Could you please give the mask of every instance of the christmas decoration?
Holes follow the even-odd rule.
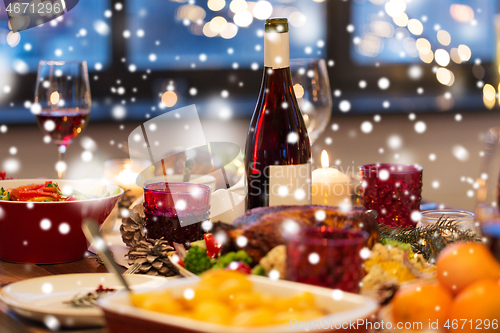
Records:
[[[173,276],[179,274],[176,268],[173,266],[168,257],[168,252],[174,250],[168,243],[166,240],[160,239],[154,240],[150,239],[148,240],[141,240],[138,245],[130,249],[127,255],[129,259],[129,266],[137,263],[141,264],[140,268],[138,272],[140,274],[154,275],[169,276]]]
[[[144,208],[142,205],[135,205],[129,212],[129,216],[122,219],[122,225],[120,226],[120,230],[122,237],[124,243],[131,248],[133,248],[139,245],[141,241],[146,239],[145,219]]]
[[[110,288],[106,288],[101,285],[93,292],[90,292],[82,295],[80,294],[76,295],[70,300],[63,303],[68,304],[74,307],[82,308],[97,307],[97,300],[102,296],[107,293],[115,291],[117,289]]]
[[[381,239],[387,238],[410,244],[414,252],[423,255],[425,259],[433,263],[441,251],[449,244],[460,241],[473,242],[480,242],[481,240],[472,230],[462,230],[456,222],[446,219],[440,218],[435,224],[423,227],[418,227],[414,228],[408,227],[392,227],[380,224],[379,226],[381,235]]]

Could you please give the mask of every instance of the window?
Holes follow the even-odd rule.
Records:
[[[325,57],[326,19],[326,4],[309,1],[269,1],[266,6],[257,7],[257,2],[238,1],[247,7],[248,19],[254,21],[247,27],[238,27],[235,23],[246,25],[244,16],[236,16],[230,8],[234,8],[236,1],[213,0],[197,2],[195,5],[170,1],[158,1],[130,0],[127,3],[127,29],[124,34],[127,45],[127,60],[141,70],[147,69],[158,70],[206,69],[251,68],[253,63],[263,64],[263,38],[264,20],[252,19],[251,11],[255,16],[268,17],[272,11],[273,16],[285,16],[289,18],[290,34],[290,54],[292,58]],[[218,9],[217,4],[225,4],[224,9],[216,11],[209,8]],[[211,27],[221,31],[217,36],[209,37],[217,33]]]
[[[0,29],[0,62],[7,64],[18,73],[23,74],[30,72],[36,73],[40,59],[86,60],[90,68],[103,68],[109,65],[111,58],[111,33],[110,18],[105,17],[105,12],[109,7],[109,0],[84,0],[79,2],[75,8],[59,18],[36,27],[20,32],[21,37],[19,43],[11,48],[7,43],[7,35],[10,31],[7,27],[8,17],[2,4],[1,8],[2,29]]]
[[[427,59],[425,55],[419,56],[417,39],[422,38],[429,42],[432,50],[443,48],[448,52],[462,44],[473,50],[473,59],[478,58],[486,62],[491,62],[495,56],[496,42],[495,26],[493,13],[497,13],[498,2],[489,0],[459,1],[446,0],[392,1],[388,2],[376,0],[369,1],[352,1],[351,20],[351,55],[356,63],[362,65],[372,65],[376,63],[421,63]],[[426,41],[422,41],[421,48],[425,48]],[[406,8],[403,14],[401,4]],[[416,20],[407,24],[410,18]],[[419,34],[421,27],[424,31]],[[390,12],[394,17],[389,16]]]

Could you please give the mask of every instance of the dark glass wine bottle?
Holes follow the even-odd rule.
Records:
[[[309,139],[305,124],[295,96],[290,70],[288,28],[287,19],[283,18],[266,19],[264,40],[265,67],[258,101],[251,122],[247,136],[245,155],[245,166],[247,191],[246,208],[251,209],[256,207],[286,205],[298,205],[311,204],[311,152]]]

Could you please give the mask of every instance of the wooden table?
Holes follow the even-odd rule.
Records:
[[[26,279],[51,275],[78,273],[107,273],[106,267],[98,265],[95,259],[90,259],[85,257],[77,261],[63,264],[45,265],[23,264],[8,263],[0,260],[0,288],[11,283]],[[11,312],[4,303],[0,301],[0,333],[43,333],[54,332],[49,330],[42,324],[25,319]],[[63,329],[58,332],[106,333],[106,328],[94,328],[92,329]]]

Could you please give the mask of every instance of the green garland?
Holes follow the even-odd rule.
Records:
[[[442,217],[434,224],[423,227],[395,227],[379,224],[381,239],[387,238],[410,244],[414,253],[422,254],[426,260],[434,263],[440,252],[448,245],[452,243],[461,241],[466,242],[480,242],[481,238],[476,235],[476,233],[470,230],[461,230],[456,221],[449,221]]]

